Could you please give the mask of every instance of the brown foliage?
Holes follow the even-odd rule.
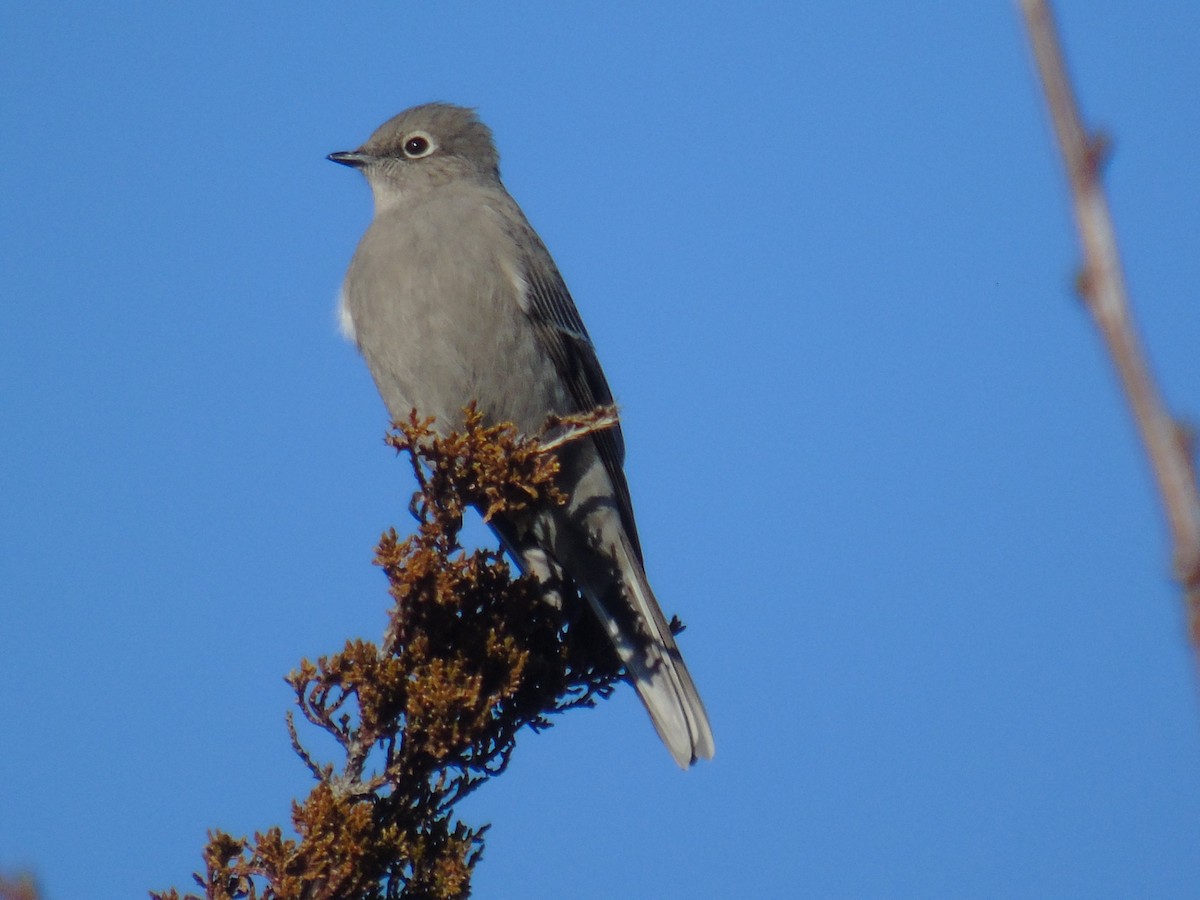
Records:
[[[499,550],[467,550],[458,543],[463,514],[471,506],[489,517],[516,515],[529,506],[564,501],[555,483],[558,467],[555,455],[537,440],[520,437],[511,425],[489,426],[469,407],[463,431],[439,439],[426,419],[398,423],[387,441],[410,458],[420,486],[410,507],[419,524],[416,533],[401,540],[393,529],[382,535],[374,558],[387,577],[394,602],[382,644],[350,639],[339,653],[302,663],[287,678],[304,719],[335,737],[343,756],[338,766],[316,761],[303,746],[290,713],[287,720],[294,748],[318,782],[306,799],[292,805],[293,838],[276,826],[247,839],[214,830],[204,851],[205,873],[194,876],[204,892],[186,898],[461,898],[469,895],[471,874],[482,853],[485,827],[471,827],[456,819],[453,805],[485,780],[505,770],[522,727],[547,727],[547,716],[607,696],[620,672],[616,657],[589,615],[570,623],[528,576],[515,579]],[[561,442],[610,422],[611,414],[599,414],[550,423]],[[151,897],[181,900],[175,889]]]
[[[26,874],[10,877],[0,874],[0,900],[39,900],[40,896],[36,883],[30,875]]]

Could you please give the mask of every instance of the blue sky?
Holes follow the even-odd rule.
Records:
[[[494,823],[475,883],[478,897],[1193,897],[1200,830],[1200,708],[1160,508],[1110,367],[1071,287],[1078,258],[1058,162],[1012,4],[361,4],[308,10],[285,4],[6,4],[0,15],[0,275],[5,307],[0,339],[0,653],[7,688],[0,724],[0,868],[35,870],[51,900],[122,898],[189,881],[209,827],[243,833],[281,822],[310,782],[286,742],[284,674],[300,660],[380,632],[388,598],[370,553],[381,529],[407,525],[408,470],[381,444],[386,416],[363,364],[334,330],[333,297],[371,209],[366,185],[323,155],[355,146],[395,111],[436,98],[476,106],[497,135],[505,180],[564,270],[624,412],[629,474],[651,579],[665,607],[689,623],[682,646],[713,717],[718,757],[686,774],[675,770],[630,690],[520,742],[511,770],[463,807],[469,821]],[[1067,52],[1090,120],[1111,130],[1117,145],[1108,180],[1137,313],[1169,403],[1200,418],[1200,172],[1193,162],[1200,139],[1200,5],[1182,2],[1147,5],[1060,3]]]

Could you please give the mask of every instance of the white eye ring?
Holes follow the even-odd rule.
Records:
[[[430,155],[436,148],[436,144],[430,135],[423,131],[414,131],[405,137],[402,147],[405,156],[411,159],[417,159]]]

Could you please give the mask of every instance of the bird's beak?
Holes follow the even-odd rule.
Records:
[[[343,151],[329,154],[326,158],[331,161],[355,168],[362,168],[368,164],[372,158],[370,155],[357,151]]]

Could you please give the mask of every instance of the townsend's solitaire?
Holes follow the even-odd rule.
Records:
[[[383,124],[359,150],[331,154],[328,159],[362,170],[374,194],[375,214],[351,261],[339,302],[343,331],[359,346],[391,416],[403,420],[412,412],[436,417],[435,428],[444,433],[462,426],[464,407],[473,399],[490,422],[512,421],[523,434],[538,434],[550,414],[569,415],[612,403],[612,396],[587,331],[547,249],[502,184],[491,132],[471,110],[444,103],[411,107]],[[611,638],[662,740],[681,767],[713,755],[713,739],[705,709],[647,580],[623,469],[624,440],[618,425],[565,444],[558,450],[566,505],[547,505],[517,521],[494,520],[493,527],[523,569],[540,577],[552,597],[554,584],[565,578],[576,584]]]

